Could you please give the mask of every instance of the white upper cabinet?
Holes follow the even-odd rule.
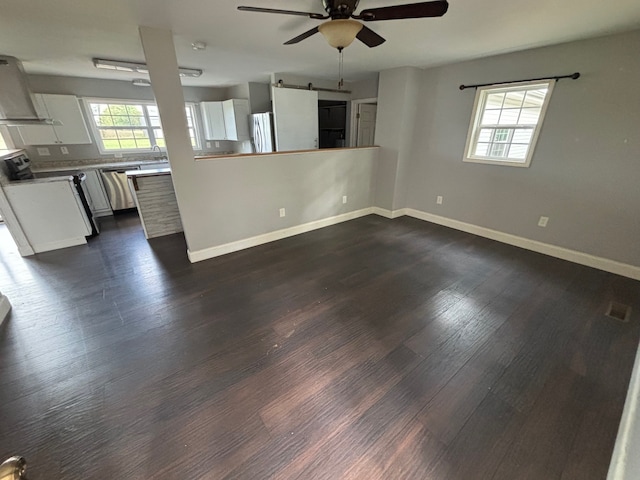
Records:
[[[206,140],[223,140],[242,141],[249,140],[249,104],[248,100],[240,99],[232,99],[221,102],[200,102],[201,110],[204,123],[205,136]]]
[[[61,122],[62,125],[40,125],[17,127],[24,145],[81,144],[88,144],[93,143],[90,136],[77,99],[74,95],[35,94],[34,98],[39,115]]]
[[[216,102],[201,102],[200,104],[203,121],[206,140],[226,140],[226,132],[225,125],[222,102]]]
[[[300,90],[272,87],[272,97],[275,127],[276,151],[309,150],[318,148],[318,137],[319,133],[318,118],[318,91]]]

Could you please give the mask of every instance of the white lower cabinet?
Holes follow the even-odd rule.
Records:
[[[89,198],[87,199],[92,209],[94,216],[98,217],[103,216],[112,215],[112,209],[103,184],[99,170],[85,170],[86,178],[84,184],[86,193]]]

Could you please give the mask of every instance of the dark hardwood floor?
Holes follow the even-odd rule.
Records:
[[[0,225],[0,289],[13,303],[13,312],[0,329],[0,459],[17,453],[28,458],[30,479],[462,479],[605,479],[640,333],[640,282],[580,266],[409,218],[391,220],[371,216],[192,265],[181,234],[146,241],[136,217],[122,216],[102,222],[103,233],[87,245],[21,259]],[[603,315],[612,299],[635,309],[628,324]]]

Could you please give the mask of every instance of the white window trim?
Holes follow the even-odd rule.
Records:
[[[477,87],[472,114],[472,116],[468,131],[463,160],[465,162],[528,168],[530,164],[544,120],[545,116],[556,81],[552,79],[527,82],[517,82],[495,86]],[[522,161],[492,159],[471,154],[476,143],[476,139],[478,134],[478,127],[484,111],[483,97],[483,92],[490,90],[493,92],[503,90],[508,92],[533,85],[546,85],[548,90],[543,103],[538,121],[533,132],[526,158]]]
[[[99,130],[95,122],[91,108],[90,103],[119,104],[157,106],[156,102],[148,100],[124,99],[93,97],[84,97],[82,100],[85,111],[92,134],[99,152],[104,155],[144,153],[147,152],[151,153],[154,150],[130,149],[106,150],[103,147]],[[197,146],[193,146],[194,151],[199,151],[203,149],[202,141],[200,132],[197,103],[193,102],[185,102],[185,107],[191,108],[194,132]],[[160,147],[162,152],[166,152],[166,147]],[[143,128],[152,130],[154,127],[149,126]]]
[[[15,145],[7,127],[2,125],[0,125],[0,135],[1,135],[3,139],[7,149],[14,149]]]

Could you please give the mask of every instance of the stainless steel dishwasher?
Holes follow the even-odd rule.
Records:
[[[129,186],[125,172],[129,170],[136,170],[140,167],[131,167],[126,170],[122,169],[103,169],[101,172],[106,191],[108,197],[113,211],[135,208],[135,201],[131,192]]]

